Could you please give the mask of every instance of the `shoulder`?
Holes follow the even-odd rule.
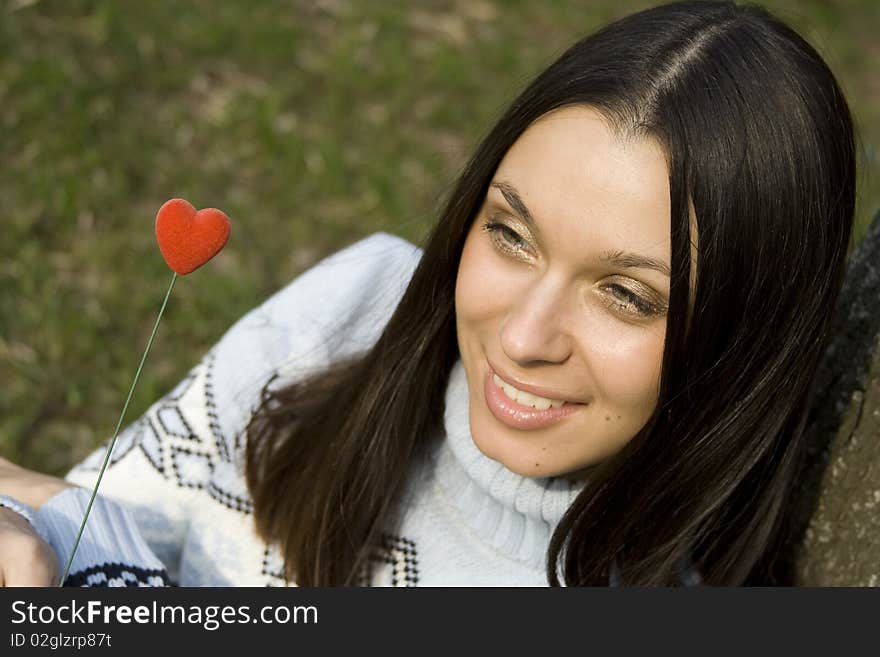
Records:
[[[318,263],[315,268],[326,266],[335,267],[343,267],[356,266],[377,258],[389,258],[393,261],[400,262],[419,258],[422,252],[420,248],[403,238],[386,232],[380,231],[363,238],[328,256]]]
[[[376,232],[326,257],[301,274],[238,320],[211,350],[206,358],[218,413],[231,434],[244,427],[250,413],[259,401],[261,387],[271,378],[278,378],[279,382],[290,381],[312,370],[326,367],[331,361],[368,348],[376,341],[400,300],[422,255],[422,250],[405,239],[383,232]]]
[[[285,326],[294,325],[297,331],[303,331],[304,323],[316,323],[320,328],[362,314],[373,303],[396,303],[404,290],[421,256],[422,250],[402,238],[383,232],[377,232],[328,256],[296,278],[261,305],[244,326],[264,327],[268,325]]]
[[[265,367],[277,364],[294,350],[300,350],[314,343],[331,343],[343,341],[352,351],[367,347],[375,335],[376,323],[384,325],[400,299],[423,252],[408,241],[385,232],[377,232],[326,257],[298,276],[236,322],[214,348],[218,359],[233,363],[247,355],[250,362]],[[237,378],[245,377],[248,370],[239,370]]]

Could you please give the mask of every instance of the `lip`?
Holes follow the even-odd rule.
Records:
[[[490,378],[492,373],[496,374],[503,380],[517,389],[542,397],[564,401],[573,404],[584,404],[581,401],[567,397],[555,391],[549,389],[523,383],[501,372],[487,359],[487,363],[490,371]]]
[[[527,406],[522,405],[509,398],[493,381],[494,370],[490,366],[484,377],[484,393],[487,406],[496,419],[512,428],[528,430],[542,428],[557,423],[573,413],[577,412],[586,405],[581,403],[566,403],[556,409],[552,407],[545,410],[540,410]]]

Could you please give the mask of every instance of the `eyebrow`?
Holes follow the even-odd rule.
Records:
[[[605,251],[600,256],[600,260],[607,262],[620,269],[641,268],[655,270],[667,276],[671,275],[669,266],[664,262],[644,255],[617,250],[619,251]],[[498,189],[519,217],[536,233],[540,233],[536,222],[514,186],[504,181],[493,181],[490,186]]]

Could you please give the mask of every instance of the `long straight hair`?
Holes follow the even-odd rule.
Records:
[[[529,125],[551,110],[573,105],[597,108],[621,137],[654,138],[663,146],[668,161],[671,208],[671,287],[656,413],[623,449],[594,468],[586,485],[555,529],[546,557],[549,584],[586,585],[607,585],[612,562],[617,564],[623,585],[674,585],[675,564],[688,555],[708,585],[742,585],[774,538],[791,484],[793,469],[810,402],[809,392],[841,283],[854,212],[855,152],[851,115],[835,78],[816,51],[793,30],[761,8],[725,2],[683,2],[653,8],[625,17],[578,41],[527,86],[475,150],[424,245],[423,254],[398,306],[374,346],[309,378],[270,392],[264,387],[262,403],[247,427],[246,474],[260,536],[281,545],[287,576],[301,585],[356,585],[373,547],[397,516],[395,504],[409,468],[429,437],[442,429],[444,394],[451,368],[458,356],[453,292],[464,241],[502,157]],[[692,242],[699,255],[691,262]]]

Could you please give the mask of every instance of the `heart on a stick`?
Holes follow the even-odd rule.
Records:
[[[175,198],[164,203],[159,210],[156,218],[155,231],[160,250],[168,266],[178,274],[183,275],[190,273],[212,259],[225,246],[230,234],[231,224],[226,214],[216,208],[206,208],[198,211],[185,199]]]

